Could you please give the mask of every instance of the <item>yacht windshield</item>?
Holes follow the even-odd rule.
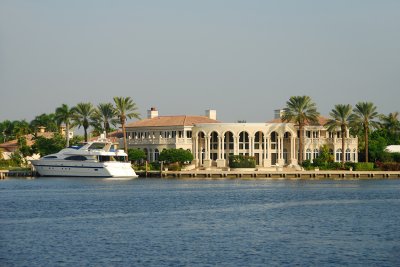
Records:
[[[88,149],[89,150],[99,150],[104,149],[104,148],[106,144],[107,143],[93,143],[93,145],[92,143]]]

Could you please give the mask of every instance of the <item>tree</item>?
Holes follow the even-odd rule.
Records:
[[[117,117],[117,113],[115,109],[111,103],[100,103],[95,110],[95,111],[92,117],[93,123],[96,130],[100,133],[102,132],[106,132],[106,137],[111,128],[110,125],[116,126],[118,122],[119,121],[115,118]]]
[[[136,112],[137,108],[136,105],[130,97],[114,97],[114,103],[115,101],[117,115],[119,119],[119,123],[121,124],[123,133],[124,150],[127,154],[127,149],[126,132],[125,125],[127,118],[131,119],[132,118],[140,119],[139,113]]]
[[[283,113],[282,117],[282,121],[291,122],[295,123],[299,128],[300,135],[299,138],[299,152],[300,150],[299,163],[301,164],[303,160],[304,153],[303,144],[304,135],[303,130],[304,132],[304,126],[308,123],[318,123],[318,119],[319,113],[317,112],[316,105],[309,96],[292,96],[286,104],[287,105]]]
[[[78,128],[83,127],[84,129],[84,139],[86,143],[88,141],[88,137],[87,130],[91,124],[90,120],[95,111],[91,103],[78,103],[73,109],[73,114],[74,112],[73,119],[73,126],[78,126]]]
[[[59,134],[55,134],[53,138],[46,138],[42,136],[36,137],[35,139],[35,143],[32,147],[32,149],[35,153],[39,153],[42,157],[51,154],[56,153],[65,147],[65,143],[66,143],[65,139]]]
[[[168,163],[173,163],[177,162],[181,163],[181,164],[185,162],[189,162],[193,160],[193,156],[191,152],[187,150],[179,149],[166,149],[162,151],[159,156],[159,161],[165,161]]]
[[[340,128],[341,132],[342,140],[342,157],[341,161],[342,163],[342,167],[344,167],[345,161],[345,140],[347,132],[347,128],[349,127],[350,121],[350,117],[352,113],[352,106],[348,104],[347,105],[339,104],[335,106],[330,113],[331,119],[329,119],[325,126],[327,127],[329,131],[334,131],[338,128]]]
[[[36,133],[37,132],[39,127],[46,127],[46,130],[50,132],[56,132],[58,131],[57,122],[56,124],[55,114],[52,113],[50,114],[43,113],[43,114],[36,116],[30,123],[31,128],[32,128],[34,133]]]
[[[55,114],[55,118],[58,124],[65,123],[66,129],[66,147],[69,147],[69,134],[70,126],[71,122],[74,117],[74,112],[75,112],[73,108],[71,110],[66,104],[62,104],[62,106],[57,108]]]
[[[136,162],[141,160],[146,159],[146,155],[144,151],[139,149],[128,149],[128,159],[131,161],[136,161]]]
[[[379,128],[379,123],[373,119],[377,119],[379,115],[374,104],[370,102],[360,102],[356,104],[354,110],[353,108],[353,113],[350,117],[351,124],[356,126],[356,127],[360,126],[362,127],[364,132],[365,154],[365,162],[368,162],[368,138],[369,132],[371,128]],[[344,152],[343,150],[342,153]]]
[[[390,139],[392,139],[391,142],[397,143],[398,141],[398,136],[400,131],[399,112],[392,112],[394,113],[389,113],[387,116],[383,115],[381,117],[381,128],[385,129],[389,135]]]
[[[13,131],[13,136],[16,138],[18,138],[28,134],[32,131],[31,130],[29,123],[25,120],[20,120],[22,121],[14,121],[13,124],[14,124]]]

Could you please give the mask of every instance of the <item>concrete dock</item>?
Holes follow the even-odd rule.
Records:
[[[255,178],[288,179],[357,179],[392,178],[400,178],[400,172],[372,171],[274,171],[276,172],[268,171],[208,171],[200,170],[198,171],[164,171],[160,174],[159,172],[157,177],[168,178]],[[150,176],[148,173],[148,177],[154,176],[154,172]]]

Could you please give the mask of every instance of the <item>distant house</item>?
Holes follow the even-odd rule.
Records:
[[[2,153],[2,158],[5,159],[10,159],[12,153],[14,153],[19,147],[17,138],[4,143],[0,144],[0,153]],[[47,132],[45,131],[45,127],[39,127],[39,131],[36,136],[41,136],[47,138],[51,138],[55,135],[54,134],[53,132]],[[26,138],[27,146],[31,147],[35,142],[34,137],[35,137],[32,133],[27,135],[22,136]],[[28,159],[32,159],[40,157],[40,155],[34,155],[30,158]]]
[[[386,147],[385,150],[386,152],[393,153],[400,153],[400,145],[390,145]]]

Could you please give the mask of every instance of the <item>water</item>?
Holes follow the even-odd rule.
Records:
[[[186,180],[140,179],[127,181],[96,179],[83,179],[42,178],[34,180],[13,179],[0,182],[0,266],[7,266],[267,266],[400,266],[400,180],[334,181],[207,180]]]

